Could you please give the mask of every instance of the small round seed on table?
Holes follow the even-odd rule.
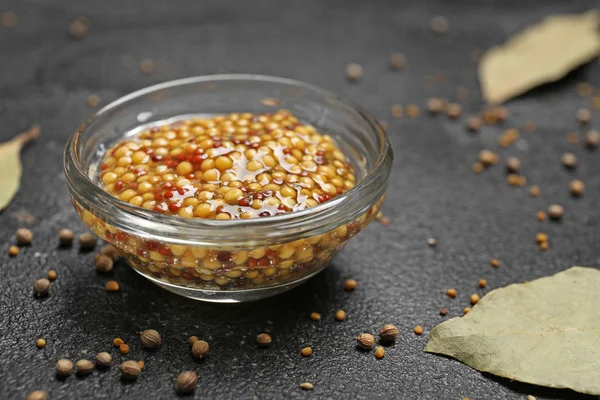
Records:
[[[376,358],[381,359],[384,357],[385,353],[385,349],[381,346],[377,346],[375,352],[375,354]]]
[[[93,371],[94,367],[94,365],[91,361],[84,359],[80,359],[82,360],[77,361],[75,365],[76,374],[81,376],[85,375],[89,375]]]
[[[305,357],[308,357],[312,355],[313,351],[311,347],[304,347],[301,351],[301,355]]]
[[[357,338],[357,343],[360,348],[367,350],[371,349],[374,345],[375,341],[374,337],[370,334],[366,333],[361,333]]]
[[[262,334],[257,335],[256,340],[257,344],[261,347],[267,347],[272,343],[272,339],[271,336],[265,333],[260,333]]]
[[[101,352],[96,355],[95,360],[96,366],[99,368],[105,368],[109,367],[112,361],[112,356],[107,352]]]
[[[399,332],[398,328],[394,325],[390,324],[385,324],[380,328],[379,333],[379,334],[381,341],[386,342],[394,342],[398,336]]]
[[[177,390],[182,393],[189,393],[193,392],[196,388],[198,380],[197,374],[192,371],[183,371],[178,377],[176,381]]]
[[[152,329],[148,329],[143,331],[140,336],[141,340],[143,346],[147,348],[152,349],[158,348],[161,344],[161,335],[157,331]]]
[[[59,245],[65,247],[71,246],[74,238],[74,232],[69,229],[61,229],[58,234],[59,240]]]
[[[80,248],[83,250],[89,250],[93,249],[96,245],[97,240],[95,236],[91,233],[88,232],[84,233],[79,236],[79,240]]]
[[[129,360],[131,361],[125,361],[122,365],[121,363],[120,369],[122,376],[127,379],[136,379],[141,373],[141,369],[137,361]]]
[[[43,390],[37,390],[32,392],[27,396],[26,400],[46,400],[47,398],[47,392]]]
[[[197,340],[193,343],[192,348],[192,355],[196,358],[202,359],[203,358],[209,353],[210,349],[209,343],[203,340]]]
[[[345,311],[341,310],[338,310],[335,315],[335,319],[338,321],[344,321],[346,319],[346,315]]]
[[[18,244],[22,246],[27,246],[31,244],[33,239],[33,236],[32,231],[26,228],[19,228],[16,233],[16,239]]]
[[[357,286],[357,281],[353,279],[349,279],[345,281],[344,288],[347,291],[353,291]]]
[[[35,281],[34,285],[34,289],[35,293],[39,296],[44,296],[48,295],[50,288],[50,282],[47,278],[43,278]]]
[[[40,338],[36,340],[36,347],[40,349],[45,347],[46,345],[46,340],[42,338]]]
[[[73,363],[69,360],[65,359],[61,359],[57,361],[56,366],[56,371],[58,375],[62,376],[66,376],[70,375],[73,370]]]

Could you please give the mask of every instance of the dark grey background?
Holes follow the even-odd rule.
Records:
[[[584,11],[598,4],[593,1],[330,1],[142,1],[2,0],[0,10],[14,10],[20,18],[16,28],[0,28],[0,139],[4,141],[34,123],[42,124],[42,137],[25,149],[23,187],[10,207],[0,215],[0,262],[2,274],[0,301],[0,392],[3,398],[18,399],[35,389],[48,389],[50,399],[114,398],[174,398],[174,378],[183,370],[195,370],[200,375],[196,398],[288,399],[294,398],[523,399],[530,393],[541,398],[580,398],[572,392],[546,389],[481,374],[454,360],[422,353],[430,330],[441,321],[459,314],[472,294],[558,272],[573,265],[599,266],[599,237],[600,155],[566,143],[566,132],[583,130],[576,125],[575,111],[588,103],[574,92],[576,81],[600,82],[597,60],[571,74],[565,81],[545,87],[509,103],[510,119],[504,126],[521,127],[529,119],[538,125],[534,134],[523,134],[525,150],[497,148],[501,128],[487,127],[477,136],[464,130],[465,117],[455,123],[444,117],[391,120],[389,109],[393,103],[424,105],[430,95],[453,99],[456,88],[464,84],[472,94],[463,104],[469,115],[481,107],[472,50],[500,43],[509,35],[548,14]],[[245,72],[278,75],[307,81],[349,96],[389,123],[396,160],[384,212],[392,221],[388,227],[375,222],[343,251],[325,272],[290,293],[260,302],[236,305],[204,304],[173,295],[151,284],[125,265],[118,265],[109,277],[95,273],[92,253],[80,254],[77,249],[57,249],[57,231],[66,226],[80,233],[84,229],[71,206],[62,172],[61,157],[66,139],[92,111],[85,103],[91,93],[99,94],[104,104],[140,87],[171,79],[219,72]],[[527,179],[541,187],[542,196],[532,199],[526,190],[508,187],[501,166],[476,177],[470,169],[482,147],[520,156]],[[109,371],[58,382],[53,369],[57,358],[92,358],[99,351],[110,351],[116,361]],[[355,335],[375,331],[385,322],[399,325],[401,336],[382,361],[355,349]],[[121,383],[117,366],[121,359],[145,359],[146,368],[136,383]],[[19,226],[29,226],[35,234],[34,244],[12,259],[6,253]],[[153,327],[162,333],[165,345],[153,353],[140,348],[137,331]],[[33,281],[55,268],[59,276],[46,300],[32,296]],[[536,222],[535,212],[554,202],[567,206],[563,223]],[[202,362],[193,361],[186,338],[194,334],[211,342],[211,355]],[[91,23],[87,37],[77,41],[66,36],[70,21],[85,15]],[[142,76],[137,62],[145,57],[169,62],[167,71]],[[346,82],[343,70],[353,60],[365,66],[364,80],[357,85]],[[568,149],[579,155],[581,167],[572,174],[560,167],[559,156]],[[429,28],[429,19],[435,15],[446,15],[451,25],[447,35],[437,36]],[[568,182],[575,175],[587,183],[586,195],[577,201],[569,197]],[[401,50],[409,59],[404,71],[389,70],[389,53]],[[132,345],[131,355],[122,358],[110,344],[117,335]],[[256,349],[255,334],[267,330],[275,339],[270,349]],[[540,253],[533,240],[538,230],[550,234],[550,250]],[[423,88],[422,79],[443,72],[448,81]],[[122,292],[107,295],[103,284],[111,278],[121,282]],[[358,279],[358,289],[351,294],[341,290],[345,278]],[[334,322],[334,312],[341,307],[348,312],[347,322]],[[298,351],[307,344],[315,348],[312,358],[302,358]],[[297,387],[302,381],[314,382],[315,390],[307,393]],[[453,301],[443,294],[448,287],[456,287],[459,294]],[[426,245],[427,237],[437,237],[439,246],[433,250]],[[323,319],[317,323],[308,318],[310,311],[321,312]],[[488,266],[491,256],[502,259],[498,270]],[[39,336],[49,341],[44,350],[34,347]],[[489,289],[476,289],[479,278],[487,278]],[[426,331],[420,338],[411,332],[417,323]],[[442,306],[451,312],[444,318],[437,313]],[[36,221],[21,222],[28,211]]]

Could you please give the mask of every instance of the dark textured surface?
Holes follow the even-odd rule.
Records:
[[[489,47],[546,14],[584,11],[594,6],[594,1],[426,2],[317,1],[271,2],[180,2],[1,0],[0,9],[13,9],[20,18],[16,27],[0,31],[0,141],[35,123],[42,124],[42,137],[23,151],[24,175],[22,189],[11,206],[0,215],[0,261],[2,277],[0,300],[0,397],[18,400],[34,389],[48,389],[50,398],[175,398],[174,380],[181,370],[196,370],[200,377],[195,398],[321,398],[524,399],[529,393],[542,398],[579,398],[574,392],[544,389],[481,374],[453,360],[423,353],[428,331],[446,318],[438,316],[439,307],[448,307],[451,317],[460,314],[470,294],[558,272],[572,265],[598,266],[600,262],[599,229],[600,155],[566,143],[566,133],[578,129],[574,113],[587,102],[575,94],[574,85],[581,79],[600,84],[597,60],[573,73],[563,82],[545,87],[509,103],[510,121],[504,125],[521,127],[528,119],[538,124],[535,134],[524,134],[520,151],[514,146],[499,153],[521,156],[526,177],[541,188],[542,196],[532,199],[526,190],[508,187],[501,166],[476,177],[470,167],[481,148],[496,149],[500,128],[486,127],[479,136],[466,133],[462,122],[451,122],[444,117],[391,120],[389,109],[393,103],[424,105],[428,96],[454,97],[456,86],[465,85],[473,95],[463,104],[470,114],[480,108],[473,49]],[[287,294],[256,303],[236,305],[209,305],[185,299],[162,290],[121,264],[108,276],[95,273],[92,253],[79,253],[77,249],[57,249],[57,231],[64,226],[82,233],[83,227],[72,208],[62,174],[61,157],[66,139],[92,110],[85,104],[90,92],[99,94],[104,104],[138,88],[170,79],[218,72],[251,72],[298,78],[347,95],[390,123],[390,135],[396,158],[390,191],[383,211],[392,221],[388,227],[375,222],[341,253],[327,271]],[[84,378],[55,379],[53,366],[58,358],[93,358],[98,351],[110,351],[115,359],[110,370]],[[389,348],[383,361],[355,349],[355,335],[375,331],[383,323],[396,323],[401,332],[398,342]],[[121,383],[117,366],[122,359],[143,359],[147,366],[136,383]],[[34,244],[12,259],[6,253],[19,226],[29,226],[35,234]],[[151,327],[163,333],[164,345],[157,351],[142,350],[136,332]],[[563,223],[536,222],[535,212],[554,202],[567,206]],[[211,356],[199,363],[192,359],[186,337],[195,334],[211,343]],[[51,268],[59,273],[47,299],[34,298],[31,286]],[[77,42],[66,35],[69,22],[82,15],[90,19],[89,35]],[[136,65],[143,57],[168,60],[167,71],[143,76]],[[344,66],[354,60],[365,66],[364,81],[354,86],[343,79]],[[447,15],[451,27],[445,36],[437,36],[427,27],[430,16]],[[559,156],[568,149],[579,155],[580,168],[572,174],[560,167]],[[402,50],[409,59],[407,69],[396,73],[388,68],[388,54]],[[587,185],[584,198],[570,199],[567,186],[573,176],[581,177]],[[119,335],[133,348],[129,356],[120,357],[110,343]],[[270,331],[275,341],[269,349],[256,349],[255,334]],[[539,230],[550,234],[550,250],[540,253],[533,240]],[[443,72],[448,80],[424,89],[422,78]],[[115,278],[123,287],[119,294],[106,294],[103,283]],[[344,292],[341,285],[350,276],[360,283],[353,293]],[[298,351],[307,344],[315,348],[312,358],[302,358]],[[348,311],[347,322],[333,321],[338,308]],[[297,386],[306,380],[315,383],[313,392],[304,392]],[[448,287],[456,287],[459,294],[453,301],[443,294]],[[323,314],[320,322],[312,322],[307,315],[314,310]],[[502,259],[498,270],[488,266],[491,256]],[[479,278],[487,278],[489,289],[476,289]],[[420,338],[411,332],[417,323],[426,331]],[[49,343],[40,351],[34,345],[39,336]],[[428,237],[438,238],[435,250],[425,245]],[[35,216],[35,222],[21,222],[25,211]]]

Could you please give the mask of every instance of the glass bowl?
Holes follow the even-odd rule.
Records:
[[[253,75],[216,75],[189,78],[158,84],[123,97],[104,107],[85,121],[68,141],[64,155],[64,168],[73,203],[83,222],[99,237],[117,248],[122,257],[139,273],[165,289],[194,299],[217,302],[236,302],[260,299],[288,290],[321,271],[352,237],[362,230],[378,213],[386,191],[392,163],[392,150],[384,130],[372,116],[357,105],[337,95],[306,83],[282,78]],[[312,125],[322,134],[330,134],[355,170],[357,183],[352,189],[312,208],[270,217],[232,220],[192,219],[166,215],[135,206],[111,196],[98,185],[98,165],[106,149],[127,135],[135,135],[140,126],[188,116],[209,116],[236,112],[269,113],[278,109],[287,109],[303,123]]]

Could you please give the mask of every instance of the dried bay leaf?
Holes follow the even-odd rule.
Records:
[[[560,79],[573,69],[591,60],[600,53],[600,33],[598,29],[600,22],[600,14],[596,10],[577,15],[559,15],[548,17],[541,22],[526,29],[510,39],[503,45],[489,49],[481,58],[479,66],[479,78],[483,96],[488,103],[500,104],[537,86]]]
[[[39,127],[32,127],[31,129],[18,135],[10,141],[0,144],[0,211],[7,207],[17,192],[20,186],[22,171],[20,156],[21,150],[24,144],[38,137],[40,132]]]
[[[425,351],[450,356],[476,369],[514,380],[555,388],[567,388],[583,393],[600,395],[600,269],[573,267],[555,275],[538,279],[524,284],[515,284],[489,292],[466,316],[445,321],[432,330]]]

